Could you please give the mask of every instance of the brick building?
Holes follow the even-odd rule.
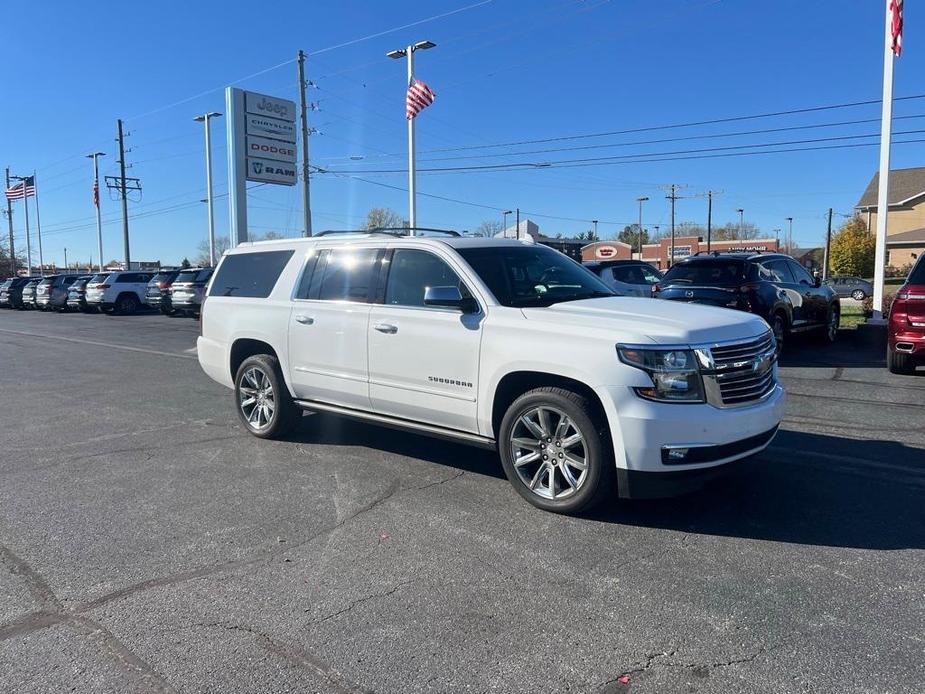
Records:
[[[886,237],[887,255],[887,264],[899,268],[913,263],[925,250],[925,166],[905,169],[891,170],[889,174],[889,193]],[[877,201],[879,189],[879,173],[874,173],[867,187],[857,204],[855,209],[866,219],[870,232],[875,233],[877,222]]]

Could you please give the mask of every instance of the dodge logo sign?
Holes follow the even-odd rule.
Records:
[[[293,164],[296,160],[296,151],[295,144],[261,137],[247,136],[247,152],[248,156],[277,160]]]

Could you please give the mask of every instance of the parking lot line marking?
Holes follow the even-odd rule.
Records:
[[[0,328],[0,332],[5,333],[28,337],[65,341],[74,343],[113,348],[123,350],[184,359],[197,360],[198,357],[187,354],[163,351],[104,342],[83,339],[79,338],[59,336],[52,336],[8,329]]]

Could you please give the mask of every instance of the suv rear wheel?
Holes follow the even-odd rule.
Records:
[[[781,313],[775,313],[772,318],[771,327],[776,343],[777,357],[781,354],[786,336],[786,320]]]
[[[903,375],[909,375],[914,373],[915,369],[915,363],[912,355],[895,351],[888,348],[887,356],[888,368],[891,373]]]
[[[248,431],[256,437],[270,439],[280,437],[290,430],[298,418],[300,411],[293,401],[283,380],[277,359],[269,355],[255,355],[244,360],[238,369],[235,380],[234,398],[237,414]]]
[[[561,513],[577,513],[599,502],[616,488],[613,454],[607,427],[586,398],[574,392],[562,388],[542,387],[524,393],[511,404],[502,420],[498,440],[500,455],[506,476],[521,496],[535,506],[545,510]]]
[[[138,310],[139,304],[137,297],[133,294],[122,294],[117,299],[114,308],[114,313],[122,315],[128,315],[133,314]]]
[[[840,310],[838,304],[832,304],[829,309],[826,316],[826,322],[824,329],[821,333],[821,339],[825,342],[830,344],[836,342],[840,321]]]

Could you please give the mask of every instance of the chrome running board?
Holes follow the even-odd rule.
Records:
[[[294,400],[296,405],[307,410],[331,413],[370,423],[401,430],[409,431],[428,436],[464,443],[492,450],[496,449],[496,440],[471,433],[413,421],[381,414],[373,413],[321,402],[305,400]]]

